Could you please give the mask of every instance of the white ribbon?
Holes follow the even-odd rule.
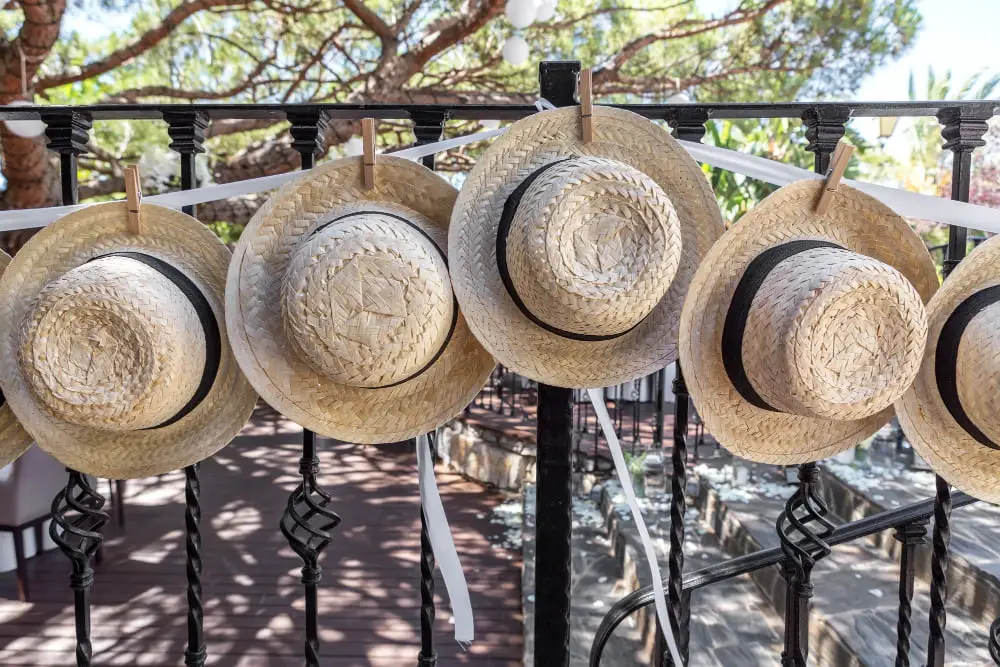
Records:
[[[426,520],[428,536],[450,600],[455,627],[454,638],[465,649],[474,639],[474,619],[468,587],[444,510],[435,477],[429,441],[426,435],[416,437],[417,460],[418,464],[420,496],[423,514]]]
[[[878,199],[902,216],[933,221],[996,233],[1000,233],[1000,210],[863,182],[845,178],[843,182]],[[696,161],[779,186],[806,179],[819,179],[825,176],[811,171],[764,158],[745,154],[732,150],[681,140],[682,145]]]
[[[902,216],[940,222],[1000,234],[1000,210],[853,180],[845,179],[846,183],[880,200]],[[823,176],[810,171],[775,161],[722,148],[682,141],[682,145],[696,161],[779,186],[803,179],[817,179]],[[304,175],[305,170],[183,191],[179,191],[146,197],[145,202],[178,209],[190,205],[270,191]],[[69,213],[89,206],[81,205],[8,211],[0,212],[0,232],[44,226]],[[506,127],[408,148],[390,154],[394,156],[415,160],[429,155],[489,139],[504,134]],[[535,102],[538,111],[556,108],[544,98]]]
[[[622,487],[625,497],[638,531],[652,579],[656,613],[663,633],[666,639],[674,665],[683,665],[669,621],[663,584],[654,547],[643,518],[631,481],[631,477],[619,442],[608,413],[602,389],[587,389],[588,394],[605,437],[609,444],[617,475]]]

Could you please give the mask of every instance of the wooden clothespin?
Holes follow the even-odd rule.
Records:
[[[592,90],[592,71],[589,69],[585,69],[580,72],[579,79],[579,95],[581,111],[582,138],[585,143],[590,143],[593,139],[593,113]]]
[[[375,184],[375,122],[373,118],[363,118],[362,123],[363,157],[363,186],[365,190],[370,190],[374,188]]]
[[[142,194],[141,190],[139,168],[135,165],[130,165],[126,167],[124,175],[126,195],[126,203],[128,218],[127,228],[130,233],[137,234],[142,234],[141,223],[141,204]]]
[[[815,207],[815,213],[824,215],[832,202],[832,195],[838,188],[854,150],[853,146],[842,139],[838,144],[832,157],[830,167],[823,188]]]

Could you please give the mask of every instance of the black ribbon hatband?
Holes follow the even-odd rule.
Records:
[[[981,444],[991,449],[1000,450],[1000,445],[992,441],[971,419],[964,410],[959,396],[957,382],[957,366],[959,347],[964,332],[974,317],[988,307],[1000,301],[1000,284],[976,292],[960,303],[949,316],[941,330],[936,347],[935,378],[943,404],[956,422],[970,436]]]
[[[162,428],[175,423],[188,415],[205,399],[214,383],[221,361],[222,345],[220,329],[214,312],[208,300],[196,284],[181,271],[160,259],[143,253],[135,252],[115,252],[94,258],[95,260],[107,257],[123,257],[137,261],[157,271],[177,287],[192,305],[202,327],[205,343],[205,362],[201,379],[194,393],[187,403],[170,418],[146,430]]]
[[[769,404],[758,393],[748,378],[743,360],[742,351],[746,325],[754,298],[766,279],[780,263],[805,251],[820,248],[845,249],[840,245],[828,241],[804,239],[788,242],[768,248],[755,257],[747,266],[735,290],[724,322],[721,347],[723,365],[734,388],[744,400],[761,409],[776,412],[781,412]]]

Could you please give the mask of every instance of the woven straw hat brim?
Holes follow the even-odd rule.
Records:
[[[943,326],[956,307],[974,293],[1000,283],[1000,239],[991,239],[977,248],[955,268],[928,304],[928,338],[925,357],[913,385],[895,405],[901,426],[911,444],[936,472],[955,487],[987,502],[1000,503],[1000,451],[992,450],[977,441],[958,425],[943,403],[937,384],[935,369],[937,345]],[[983,391],[993,391],[988,387],[983,387]]]
[[[15,460],[29,448],[32,443],[32,438],[23,428],[11,409],[6,402],[0,409],[0,467],[5,466]],[[11,260],[10,256],[0,251],[0,277],[5,272]]]
[[[180,270],[199,288],[215,313],[222,335],[222,355],[215,381],[204,400],[188,414],[172,424],[158,428],[128,432],[115,432],[70,424],[53,418],[33,397],[18,364],[18,325],[10,326],[0,334],[0,383],[12,409],[41,448],[69,467],[88,474],[115,479],[147,477],[179,469],[208,458],[231,441],[247,422],[258,398],[232,356],[224,331],[224,288],[231,252],[206,226],[179,211],[143,203],[141,235],[128,232],[125,202],[95,205],[66,216],[40,231],[21,249],[0,280],[0,317],[4,322],[20,323],[45,285],[94,258],[112,252],[133,251],[151,255]]]
[[[537,113],[514,124],[487,149],[467,178],[456,202],[449,239],[452,282],[462,310],[474,334],[500,363],[521,375],[556,386],[586,388],[615,385],[652,373],[675,360],[677,352],[677,330],[681,307],[696,268],[724,228],[718,205],[704,173],[676,140],[663,129],[644,118],[624,110],[595,106],[592,143],[582,142],[578,106]],[[543,329],[526,317],[506,292],[497,264],[496,245],[498,226],[507,198],[524,178],[543,165],[571,156],[596,156],[616,160],[648,174],[668,196],[681,224],[682,256],[669,290],[641,323],[623,336],[603,341],[576,341]]]
[[[722,329],[734,292],[749,263],[767,248],[796,239],[827,240],[895,267],[913,286],[925,302],[934,294],[938,284],[935,266],[922,241],[904,220],[876,199],[841,184],[826,215],[818,215],[813,210],[822,185],[821,180],[796,182],[773,193],[731,227],[709,252],[693,280],[682,314],[680,329],[680,361],[692,398],[708,432],[733,454],[758,462],[777,464],[798,464],[827,458],[869,437],[892,417],[891,407],[867,418],[853,421],[839,421],[767,411],[750,404],[735,390],[725,370],[722,357]]]
[[[375,168],[375,188],[366,192],[362,187],[361,158],[347,158],[324,164],[279,190],[256,214],[241,236],[229,274],[226,301],[229,336],[237,357],[251,383],[271,405],[306,428],[329,437],[359,443],[397,442],[431,431],[460,413],[483,387],[496,363],[475,339],[460,314],[448,345],[430,367],[409,381],[387,388],[360,388],[337,383],[317,373],[295,354],[282,325],[281,292],[283,279],[296,246],[314,230],[325,216],[339,207],[365,201],[401,205],[427,217],[445,239],[457,190],[441,177],[412,161],[380,155]]]

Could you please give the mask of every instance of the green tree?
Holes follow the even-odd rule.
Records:
[[[532,63],[517,69],[500,58],[502,42],[515,31],[503,17],[504,0],[145,0],[13,0],[14,11],[0,15],[0,104],[20,98],[22,86],[51,104],[170,101],[303,102],[531,102],[536,96],[535,62],[543,58],[579,59],[594,70],[595,95],[602,100],[663,100],[684,90],[702,100],[766,101],[850,95],[864,75],[897,56],[909,46],[921,22],[915,0],[740,0],[732,10],[709,15],[693,0],[639,0],[624,7],[614,0],[561,0],[555,18],[522,31],[534,50]],[[210,130],[208,175],[219,183],[291,170],[299,164],[284,122],[272,118],[213,122]],[[93,132],[90,155],[82,161],[81,190],[83,197],[104,197],[122,191],[123,165],[143,158],[154,163],[168,159],[164,125],[149,121],[98,123]],[[0,207],[46,206],[56,201],[56,169],[41,140],[22,139],[0,129],[7,186]],[[244,222],[255,211],[256,201],[245,199],[202,206],[199,213],[208,221]],[[356,122],[335,121],[326,132],[326,146],[335,156],[358,130]],[[83,15],[126,26],[98,39],[74,27]],[[380,141],[386,145],[410,142],[406,125],[381,122]],[[468,149],[445,160],[446,168],[465,169],[477,151]],[[19,52],[25,53],[25,81],[21,79]]]

